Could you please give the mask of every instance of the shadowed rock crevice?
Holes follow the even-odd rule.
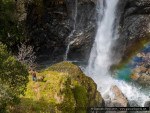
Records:
[[[95,32],[96,20],[96,1],[92,1],[88,0],[84,1],[78,1],[74,0],[72,1],[68,0],[64,1],[65,0],[57,1],[49,1],[40,0],[38,1],[29,2],[28,4],[27,11],[27,18],[26,23],[29,40],[29,44],[30,42],[36,48],[35,50],[37,53],[38,58],[42,61],[49,60],[54,60],[58,61],[62,60],[66,50],[68,42],[65,41],[69,39],[67,38],[71,38],[73,39],[77,38],[76,36],[70,37],[69,36],[73,31],[74,30],[75,30],[75,34],[79,35],[77,34],[83,33],[84,35],[82,36],[83,38],[88,34],[90,33],[90,39],[94,37]],[[84,53],[90,52],[89,51],[89,47],[85,48],[83,44],[83,49],[80,48],[81,53],[75,52],[79,50],[77,48],[75,45],[76,50],[74,53],[78,55],[83,52]],[[83,59],[85,58],[87,54],[82,54]],[[73,58],[71,59],[75,59],[77,58],[72,56],[70,53],[69,55]],[[87,42],[91,44],[93,42]],[[93,30],[89,30],[91,29],[91,26]],[[85,28],[86,30],[88,32],[85,32]]]

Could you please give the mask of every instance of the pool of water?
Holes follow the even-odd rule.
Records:
[[[144,46],[144,48],[137,53],[137,55],[136,55],[132,57],[126,65],[125,65],[120,69],[116,71],[115,79],[116,78],[120,80],[131,81],[131,77],[130,77],[133,73],[133,69],[136,68],[136,67],[144,64],[145,66],[145,64],[149,65],[148,62],[150,59],[150,55],[147,54],[150,54],[150,44],[148,44]],[[142,54],[140,55],[139,56],[138,54]]]

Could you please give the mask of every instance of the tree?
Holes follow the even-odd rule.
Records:
[[[35,62],[36,58],[34,50],[33,52],[33,47],[29,45],[28,46],[24,43],[22,43],[20,47],[18,45],[18,49],[19,51],[17,57],[18,61],[19,61],[23,64],[25,64],[31,68],[37,67],[36,66]]]
[[[26,91],[26,87],[28,80],[28,72],[26,66],[25,66],[18,61],[13,57],[10,54],[7,50],[6,46],[1,43],[0,44],[0,113],[5,111],[6,106],[9,105],[20,102],[19,101],[19,96],[24,94],[25,89]]]

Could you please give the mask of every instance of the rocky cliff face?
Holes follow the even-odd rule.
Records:
[[[26,25],[27,35],[29,39],[29,44],[33,44],[37,52],[38,58],[44,60],[48,59],[55,60],[63,60],[64,55],[68,44],[70,41],[74,41],[70,46],[70,50],[68,54],[68,60],[81,60],[87,62],[91,48],[92,46],[96,31],[96,24],[97,14],[101,12],[96,12],[96,6],[98,2],[97,0],[72,0],[74,1],[68,0],[50,0],[52,1],[41,0],[35,1],[35,0],[23,2],[18,1],[17,0],[17,4],[19,11],[20,16],[19,21],[26,20]],[[120,37],[117,42],[119,42],[117,46],[114,50],[120,51],[118,55],[114,54],[118,57],[121,52],[123,59],[127,59],[126,55],[129,56],[146,42],[150,39],[149,33],[150,25],[150,0],[120,0],[118,5],[118,9],[116,15],[117,16],[116,21],[119,25],[118,30],[119,28]],[[101,1],[100,4],[104,4]],[[119,50],[118,48],[119,45]]]
[[[124,10],[123,8],[122,13],[120,21],[120,29],[119,27],[120,33],[120,39],[118,40],[121,40],[119,46],[121,46],[124,54],[123,55],[123,59],[128,59],[127,57],[131,56],[132,54],[133,53],[142,47],[144,43],[150,41],[150,6],[150,1],[148,0],[128,0],[124,1]]]
[[[85,43],[76,45],[71,47],[71,54],[74,53],[71,57],[74,56],[73,58],[78,55],[81,54],[82,58],[86,57],[85,56],[86,51],[89,51],[90,47],[89,45],[93,44],[92,43],[91,38],[95,33],[95,26],[96,4],[96,0],[78,0],[80,1],[72,0],[74,1],[68,0],[61,0],[53,1],[40,0],[36,1],[33,1],[28,3],[27,10],[27,22],[26,20],[28,35],[30,38],[30,43],[34,43],[33,44],[37,50],[39,57],[43,59],[44,58],[49,58],[57,60],[57,59],[62,60],[64,54],[66,50],[66,47],[69,42],[68,41],[72,40],[78,37],[80,37],[86,39],[85,37],[89,38],[89,40]],[[88,42],[88,46],[84,47],[86,46]],[[73,34],[75,35],[70,35]]]

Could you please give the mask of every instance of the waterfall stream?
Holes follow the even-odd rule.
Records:
[[[64,57],[64,61],[67,61],[68,59],[68,54],[70,49],[70,45],[73,44],[74,40],[73,42],[72,38],[76,29],[76,25],[77,13],[77,9],[78,11],[77,6],[77,0],[75,0],[74,6],[73,10],[74,8],[73,21],[73,29],[69,36],[67,37],[68,41],[67,47],[65,53]]]
[[[98,28],[94,43],[92,48],[89,60],[89,63],[86,69],[86,74],[93,78],[97,84],[98,85],[98,89],[101,93],[103,97],[107,94],[109,94],[110,88],[113,85],[117,85],[124,94],[128,99],[130,101],[135,101],[139,104],[137,105],[143,106],[143,104],[148,98],[149,97],[139,91],[141,90],[140,89],[133,86],[132,85],[120,80],[115,80],[112,76],[111,78],[110,68],[113,63],[114,59],[112,59],[111,54],[111,50],[112,46],[115,42],[115,40],[117,37],[118,36],[116,32],[117,30],[118,29],[114,27],[116,18],[117,3],[118,5],[119,0],[105,0],[102,2],[105,2],[104,13],[101,21],[100,18],[97,24],[98,24]],[[97,6],[100,7],[102,6]]]
[[[73,30],[68,37],[69,40],[66,51],[65,50],[64,61],[67,61],[68,59],[68,54],[70,49],[70,45],[73,44],[74,41],[71,41],[71,37],[72,37],[75,31],[76,30]]]

